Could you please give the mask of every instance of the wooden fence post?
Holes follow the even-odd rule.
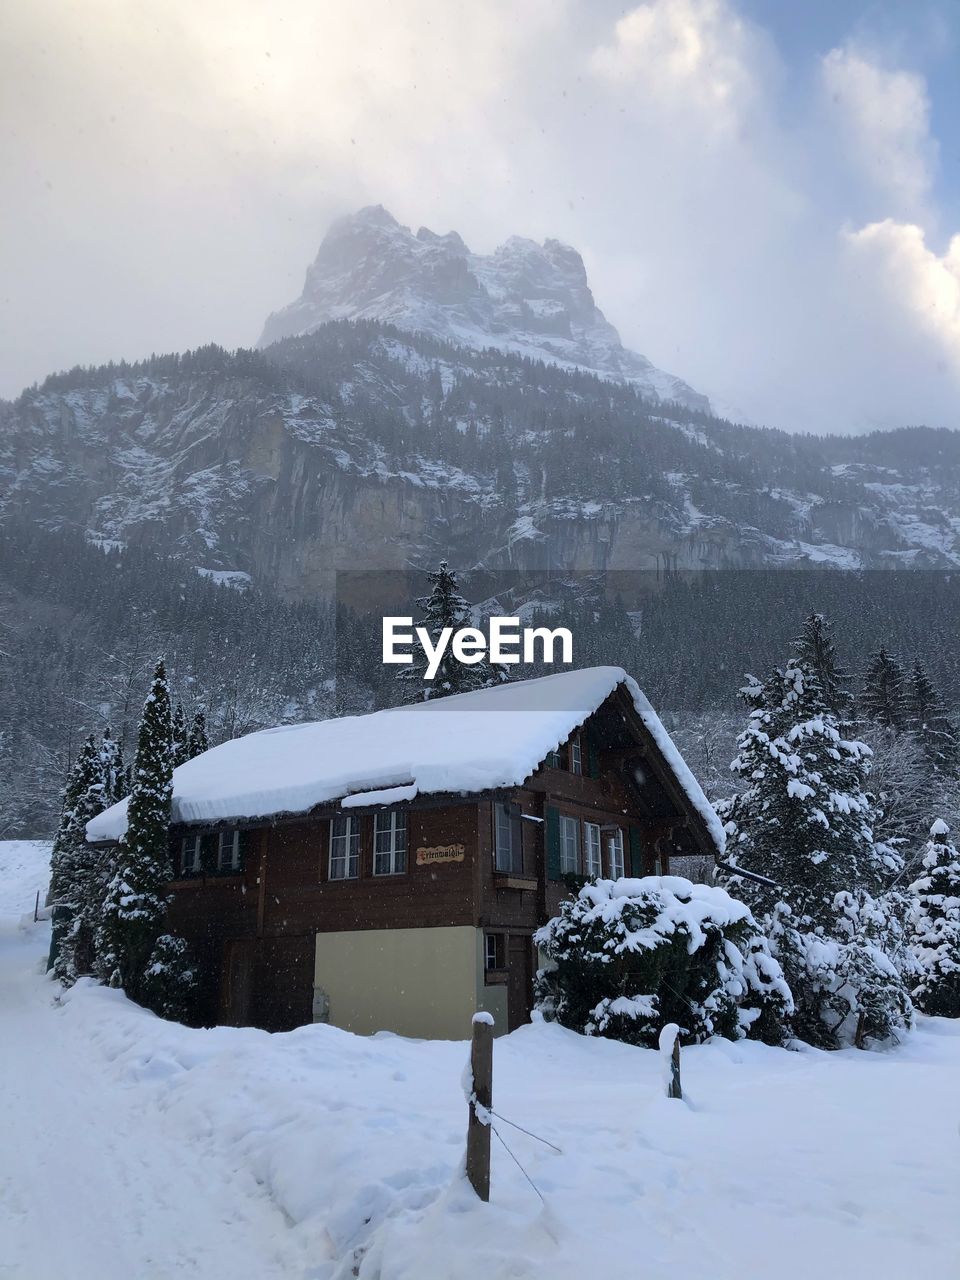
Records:
[[[680,1076],[680,1039],[678,1034],[674,1041],[671,1059],[671,1078],[668,1096],[672,1098],[682,1099],[682,1092]]]
[[[480,1201],[489,1202],[490,1194],[491,1131],[493,1019],[489,1013],[474,1014],[472,1026],[471,1065],[471,1086],[467,1137],[466,1170],[467,1176]]]
[[[682,1099],[682,1093],[680,1075],[680,1027],[672,1023],[664,1026],[660,1033],[658,1043],[668,1098]]]
[[[859,1014],[855,1035],[855,1048],[862,1050],[866,1048],[866,1037],[865,1033],[866,1025],[866,1016],[865,1011],[861,1010]]]

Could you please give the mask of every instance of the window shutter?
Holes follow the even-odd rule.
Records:
[[[588,776],[595,779],[600,777],[599,755],[594,742],[592,735],[586,734]]]
[[[545,811],[546,843],[546,865],[547,879],[556,881],[561,879],[560,862],[560,835],[559,812],[556,808],[548,806]]]
[[[631,875],[638,878],[643,876],[643,855],[640,829],[632,825],[629,830],[630,863]]]
[[[250,845],[250,838],[253,833],[248,830],[241,830],[239,833],[238,850],[239,854],[239,870],[245,870],[247,858]]]

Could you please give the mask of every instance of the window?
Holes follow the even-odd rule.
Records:
[[[553,769],[560,769],[563,767],[561,757],[559,751],[554,750],[549,752],[546,758],[546,766]]]
[[[608,843],[609,865],[609,874],[612,879],[623,877],[625,873],[624,862],[624,853],[623,832],[618,829],[610,835]]]
[[[217,865],[218,871],[236,872],[240,870],[241,861],[240,856],[240,830],[220,831],[218,844]]]
[[[578,734],[571,739],[569,750],[570,772],[576,775],[582,775],[582,759],[580,738]]]
[[[496,804],[495,869],[500,872],[523,874],[522,835],[521,825],[519,816],[514,816],[506,804]]]
[[[598,877],[602,876],[601,843],[600,825],[594,823],[584,822],[584,851],[585,875]]]
[[[485,970],[501,970],[506,967],[505,954],[505,939],[503,934],[497,933],[486,933],[485,938]]]
[[[184,837],[181,843],[181,868],[183,876],[197,875],[202,873],[201,836],[200,834]]]
[[[359,827],[358,818],[351,816],[336,816],[331,820],[330,835],[329,868],[328,876],[329,880],[341,880],[359,878]]]
[[[407,839],[406,811],[393,809],[376,813],[374,819],[374,875],[392,875],[401,874],[406,871]]]
[[[560,868],[561,874],[578,874],[580,869],[579,846],[579,822],[577,818],[561,814],[559,819],[560,827]]]

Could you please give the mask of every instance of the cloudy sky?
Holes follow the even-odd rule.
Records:
[[[803,0],[652,0],[632,6],[596,0],[154,0],[0,0],[0,395],[10,395],[53,369],[217,341],[229,346],[254,343],[267,313],[299,295],[304,271],[332,217],[380,201],[409,225],[459,230],[472,248],[487,252],[508,235],[558,236],[582,250],[599,304],[632,347],[753,420],[800,430],[850,430],[917,422],[960,427],[960,7],[952,0]]]

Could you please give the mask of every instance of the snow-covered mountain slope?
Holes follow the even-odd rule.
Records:
[[[163,1020],[87,979],[62,994],[43,972],[50,927],[29,917],[44,861],[37,849],[34,875],[23,881],[25,849],[0,842],[0,995],[4,1045],[0,1058],[0,1270],[12,1280],[68,1280],[230,1276],[234,1280],[578,1280],[595,1272],[611,1280],[708,1274],[716,1280],[868,1275],[874,1280],[957,1274],[955,1204],[959,1193],[955,1117],[960,1027],[946,1019],[921,1019],[919,1029],[889,1053],[790,1051],[720,1040],[683,1051],[684,1101],[665,1098],[659,1054],[608,1040],[584,1038],[555,1024],[535,1023],[495,1042],[494,1125],[491,1202],[481,1205],[463,1179],[466,1043],[413,1041],[394,1036],[358,1037],[321,1023],[278,1036],[250,1028],[191,1029]]]
[[[267,318],[259,345],[311,332],[326,321],[337,319],[374,319],[475,349],[491,347],[568,367],[578,367],[636,384],[644,393],[708,411],[708,400],[677,377],[657,368],[643,356],[623,347],[619,335],[595,304],[580,253],[552,238],[541,244],[514,235],[488,256],[472,253],[455,231],[442,236],[422,227],[415,235],[381,206],[370,206],[333,223],[307,273],[301,298]]]
[[[216,348],[124,366],[59,375],[0,409],[0,516],[84,529],[98,542],[147,542],[205,568],[246,573],[291,595],[314,596],[331,586],[333,570],[428,564],[445,554],[460,565],[541,570],[809,567],[834,568],[960,568],[960,434],[915,429],[855,438],[800,437],[732,425],[693,410],[644,401],[633,387],[491,351],[472,352],[368,322],[332,322],[308,336],[232,356]]]

